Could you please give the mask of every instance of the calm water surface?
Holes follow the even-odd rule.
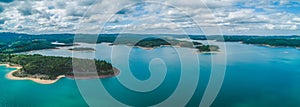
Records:
[[[299,107],[300,105],[300,51],[292,48],[272,48],[234,43],[226,43],[227,53],[227,67],[225,79],[221,90],[215,101],[212,105],[212,107]],[[111,50],[113,53],[113,58],[117,59],[124,60],[124,54],[129,50],[129,65],[118,62],[112,64],[121,70],[120,77],[126,73],[131,72],[125,68],[129,66],[134,77],[140,80],[147,80],[151,75],[149,68],[149,64],[158,71],[167,68],[165,80],[154,90],[146,94],[133,91],[125,87],[115,78],[101,79],[101,81],[112,96],[119,101],[132,106],[149,106],[160,102],[168,98],[177,87],[181,72],[190,72],[188,71],[181,71],[180,61],[176,49],[183,51],[184,56],[193,56],[194,49],[179,48],[163,47],[152,50],[145,50],[138,48],[132,48],[125,46],[116,46],[115,50],[106,44],[99,44],[95,47],[91,44],[82,44],[77,47],[92,47],[97,48],[96,55],[91,52],[76,52],[76,57],[83,58],[95,58],[110,61],[116,61],[111,59]],[[0,95],[0,102],[1,106],[15,107],[20,106],[52,107],[56,106],[73,107],[89,106],[81,96],[75,81],[71,79],[65,78],[60,80],[56,83],[49,85],[42,85],[29,81],[14,81],[5,79],[5,74],[15,69],[0,66],[0,74],[4,78],[0,78],[1,88]],[[200,62],[199,66],[201,73],[198,86],[194,95],[187,106],[198,106],[208,81],[210,75],[211,65],[211,54],[198,54]],[[42,50],[29,52],[26,54],[39,54],[53,56],[72,56],[72,52],[67,50],[70,47],[63,47],[63,48],[51,50]],[[103,98],[99,99],[92,99],[89,103],[96,103],[101,105],[110,104]],[[165,63],[155,63],[151,65],[151,61],[156,58],[161,59]],[[216,56],[224,54],[223,50],[220,54],[212,54]],[[190,69],[197,68],[190,65]],[[106,90],[95,90],[100,92]]]

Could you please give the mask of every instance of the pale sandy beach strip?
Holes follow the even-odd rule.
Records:
[[[0,66],[5,66],[11,68],[16,68],[17,70],[14,70],[10,72],[7,74],[6,73],[6,78],[12,80],[30,80],[40,84],[52,84],[56,82],[60,79],[65,77],[64,75],[58,76],[57,79],[53,80],[44,80],[37,78],[31,78],[27,77],[23,78],[13,76],[12,74],[22,68],[23,67],[17,66],[11,66],[8,64],[0,64]]]
[[[217,54],[221,52],[217,51],[207,52],[202,52],[196,51],[192,53],[195,54]]]

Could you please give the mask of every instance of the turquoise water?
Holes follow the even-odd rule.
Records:
[[[300,68],[300,51],[293,48],[275,48],[261,47],[250,45],[245,45],[230,43],[228,50],[229,51],[228,58],[226,77],[221,91],[213,106],[217,107],[221,106],[236,107],[299,107],[300,105],[299,100],[300,102]]]
[[[79,107],[82,106],[87,106],[83,99],[82,99],[74,81],[69,79],[64,78],[56,83],[49,85],[42,85],[35,83],[31,81],[15,81],[9,80],[5,78],[5,74],[15,69],[13,68],[7,68],[4,66],[0,66],[0,74],[2,77],[0,80],[1,91],[0,92],[0,106],[3,107],[25,107],[29,106],[36,107],[42,107],[40,106],[46,107],[67,106]]]
[[[300,106],[300,83],[300,51],[292,48],[272,48],[234,43],[227,43],[227,66],[226,75],[220,92],[211,107],[296,107]],[[186,58],[192,57],[195,50],[183,48],[176,48],[164,47],[151,50],[145,50],[138,48],[131,49],[126,46],[117,46],[118,51],[113,51],[113,57],[121,61],[115,62],[110,58],[112,48],[103,43],[96,46],[97,50],[96,55],[97,59],[103,59],[112,62],[115,66],[121,70],[121,74],[117,77],[122,77],[130,71],[125,69],[127,65],[121,62],[124,58],[123,54],[130,49],[129,59],[129,63],[133,76],[140,80],[147,80],[151,75],[149,69],[149,63],[153,69],[162,70],[167,67],[166,77],[163,82],[154,90],[146,93],[133,91],[127,88],[115,78],[101,79],[106,90],[100,90],[89,88],[100,93],[106,93],[108,91],[111,96],[121,102],[133,106],[150,106],[161,102],[168,98],[172,94],[178,85],[179,77],[183,72],[189,72],[189,70],[180,72],[181,67],[179,57],[175,49],[181,50]],[[52,106],[74,107],[89,106],[82,97],[74,80],[65,78],[58,81],[57,83],[49,85],[42,85],[29,81],[13,81],[5,79],[5,74],[14,69],[0,66],[0,74],[4,78],[0,78],[1,86],[0,96],[1,105],[14,107],[19,106],[37,106],[54,107]],[[187,105],[193,107],[198,106],[204,92],[209,79],[211,67],[211,54],[199,54],[200,65],[199,66],[201,71],[198,86],[193,96]],[[42,50],[30,52],[28,54],[40,54],[54,56],[72,56],[72,52],[67,50],[66,46],[64,48],[52,50]],[[93,97],[93,95],[83,95],[89,98],[89,104],[100,106],[112,103],[102,94],[98,99]],[[86,52],[81,52],[75,57],[86,58],[93,58],[94,53]],[[166,64],[159,63],[150,64],[153,58],[161,58]],[[83,83],[89,83],[97,80],[82,80]],[[221,56],[224,51],[218,54],[212,54],[215,56]],[[93,46],[86,44],[80,44],[86,47]],[[193,62],[185,62],[192,66]],[[191,70],[196,67],[190,66]],[[190,71],[190,75],[195,74]],[[131,78],[122,78],[126,80]],[[186,87],[187,91],[190,87]],[[158,81],[160,79],[153,79]],[[176,100],[183,100],[179,98]]]

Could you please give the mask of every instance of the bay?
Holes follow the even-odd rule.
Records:
[[[264,107],[268,106],[277,107],[288,106],[293,107],[300,106],[300,83],[300,51],[293,48],[274,48],[236,43],[227,42],[226,45],[226,51],[222,48],[220,53],[216,54],[197,54],[200,64],[195,66],[190,66],[190,70],[194,68],[200,67],[199,81],[195,93],[187,105],[193,107],[199,105],[208,82],[210,75],[212,61],[211,56],[221,56],[226,54],[227,58],[225,78],[221,89],[217,97],[211,107]],[[94,90],[100,93],[108,93],[116,100],[128,105],[135,106],[150,106],[162,102],[175,92],[181,73],[189,71],[181,71],[181,62],[180,58],[192,59],[196,50],[184,48],[162,47],[151,50],[146,50],[139,48],[133,48],[126,46],[109,46],[105,43],[96,45],[80,43],[79,47],[92,47],[96,49],[96,52],[76,52],[75,57],[82,58],[95,58],[108,61],[121,70],[121,74],[117,77],[123,77],[124,82],[131,79],[123,76],[129,72],[138,80],[144,81],[150,78],[153,72],[148,69],[153,69],[158,72],[167,69],[164,80],[155,90],[146,93],[133,91],[125,86],[116,78],[100,79],[101,83],[105,86],[105,90]],[[35,83],[31,81],[19,81],[9,80],[5,78],[5,74],[15,69],[7,68],[1,65],[0,70],[0,74],[4,78],[0,78],[1,87],[0,96],[1,106],[7,106],[14,107],[22,105],[45,107],[62,106],[67,107],[72,106],[79,107],[91,105],[104,105],[114,103],[105,99],[106,97],[100,95],[99,99],[93,99],[87,102],[85,100],[80,93],[75,80],[66,78],[61,79],[56,83],[49,85],[43,85]],[[72,51],[67,50],[71,47],[64,47],[59,49],[41,50],[28,52],[22,54],[39,54],[51,56],[62,56],[69,57],[73,56]],[[155,81],[148,83],[155,84],[159,79],[154,78]],[[186,61],[187,65],[196,65],[191,62]],[[125,70],[127,65],[131,70]],[[128,61],[128,65],[121,61]],[[221,62],[216,61],[215,64],[221,64]],[[217,41],[213,43],[221,45]],[[123,57],[127,55],[129,60]],[[181,51],[180,55],[176,52]],[[79,80],[84,81],[90,82],[87,80]],[[159,59],[162,61],[156,60],[152,59]],[[191,71],[190,75],[194,75]],[[184,100],[180,98],[176,100]]]

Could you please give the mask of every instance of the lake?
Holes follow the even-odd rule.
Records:
[[[11,107],[22,106],[50,107],[57,106],[71,107],[116,105],[118,101],[124,104],[134,106],[151,106],[162,102],[175,93],[176,87],[182,87],[179,82],[181,76],[186,74],[192,77],[184,79],[188,81],[183,89],[182,97],[177,97],[173,100],[179,102],[184,100],[189,90],[196,90],[187,105],[191,107],[198,106],[201,100],[211,74],[211,57],[219,57],[226,54],[227,63],[226,64],[226,72],[222,87],[218,95],[212,105],[212,107],[264,107],[268,106],[273,107],[295,107],[300,106],[300,68],[300,51],[293,48],[274,48],[229,42],[226,45],[226,53],[222,47],[221,52],[217,54],[195,54],[195,49],[182,48],[162,47],[151,50],[146,50],[139,48],[131,48],[128,46],[110,46],[104,43],[95,45],[80,43],[80,45],[74,47],[91,47],[96,48],[97,52],[74,52],[67,50],[71,47],[64,47],[57,49],[42,50],[27,52],[24,54],[39,54],[51,56],[74,56],[80,58],[95,58],[108,61],[121,70],[121,73],[117,77],[105,79],[80,80],[76,81],[72,79],[64,78],[53,84],[47,85],[38,84],[31,81],[13,81],[5,78],[5,74],[15,69],[9,68],[0,65],[0,74],[4,78],[0,78],[1,85],[0,94],[1,94],[0,101],[1,106],[7,106]],[[193,83],[196,78],[198,82],[197,87],[193,87]],[[101,86],[87,87],[99,82]],[[187,68],[181,67],[181,62],[188,66]],[[200,68],[199,73],[193,72],[196,68]],[[83,92],[89,89],[94,94]],[[217,60],[213,63],[217,64],[224,64]],[[195,58],[198,58],[199,64],[194,62]],[[146,92],[140,92],[137,90],[149,90]],[[217,41],[212,44],[222,44]],[[132,80],[134,76],[138,81]],[[105,88],[97,89],[102,86]],[[106,97],[111,95],[111,98]],[[80,88],[78,90],[77,84]],[[84,93],[82,96],[80,92]],[[109,100],[116,99],[113,101]]]

